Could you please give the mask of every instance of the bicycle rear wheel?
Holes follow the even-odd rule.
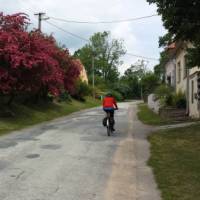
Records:
[[[107,135],[110,136],[111,134],[110,121],[108,117],[107,122]]]
[[[110,136],[111,136],[111,131],[109,127],[107,127],[107,135]]]

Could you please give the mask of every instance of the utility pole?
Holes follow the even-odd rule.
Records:
[[[90,43],[92,51],[91,56],[92,56],[91,60],[92,58],[92,81],[93,95],[94,100],[95,98],[95,65],[94,67],[95,63],[95,52],[94,47],[91,41],[90,42]]]
[[[147,68],[147,67],[149,63],[149,61],[146,61],[142,59],[141,62],[140,67],[145,75]],[[140,80],[141,92],[140,90],[141,95],[140,93],[141,99],[142,100],[144,100],[144,96],[143,92],[144,94],[142,82],[142,77]]]
[[[189,69],[186,65],[187,69],[186,70],[186,76],[187,80],[186,85],[186,98],[187,102],[186,107],[186,113],[189,117],[190,109],[190,85],[189,87],[190,81],[189,82],[190,78],[189,80],[190,70]]]
[[[46,14],[42,12],[40,12],[33,15],[38,16],[38,29],[41,33],[41,24],[42,20],[46,20],[49,18],[44,18],[42,17]]]
[[[95,100],[95,80],[94,69],[95,71],[94,66],[94,52],[92,52],[92,79],[93,93],[93,97]]]

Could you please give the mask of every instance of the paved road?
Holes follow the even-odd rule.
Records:
[[[151,131],[151,127],[142,125],[136,118],[136,103],[123,103],[119,105],[120,109],[116,117],[117,125],[116,127],[117,131],[110,139],[106,135],[106,130],[102,127],[101,122],[103,115],[101,108],[87,110],[70,116],[15,133],[0,138],[0,200],[137,200],[161,200],[154,181],[151,169],[146,166],[146,162],[149,156],[149,145],[146,139],[147,135]]]

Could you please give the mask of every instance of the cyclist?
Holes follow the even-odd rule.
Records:
[[[111,126],[112,131],[115,131],[114,126],[114,111],[115,109],[118,110],[117,102],[116,101],[112,94],[109,91],[104,98],[103,101],[103,109],[107,114],[109,111],[110,115],[110,116],[112,120]]]

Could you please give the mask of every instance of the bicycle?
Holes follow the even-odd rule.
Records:
[[[112,132],[113,134],[113,129],[114,119],[113,119],[112,119],[110,114],[112,113],[108,112],[107,113],[106,119],[107,117],[106,121],[107,135],[110,136],[111,136]],[[118,109],[113,109],[116,110]],[[111,121],[113,120],[113,122]]]

